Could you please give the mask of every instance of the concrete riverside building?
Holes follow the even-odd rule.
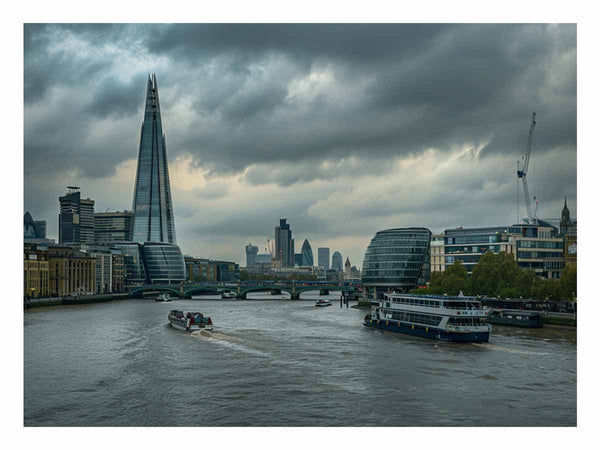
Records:
[[[100,212],[94,214],[94,223],[95,243],[99,245],[106,245],[117,242],[124,242],[132,240],[132,227],[133,213],[130,211],[114,211],[112,212]]]
[[[444,246],[444,233],[432,235],[431,246],[431,272],[443,272],[445,269]]]
[[[49,286],[50,294],[55,296],[76,295],[91,295],[95,293],[96,289],[96,259],[88,253],[81,252],[67,246],[47,246],[46,250],[49,263]]]
[[[187,279],[193,282],[237,282],[239,279],[239,265],[234,262],[214,260],[184,256],[185,260]]]

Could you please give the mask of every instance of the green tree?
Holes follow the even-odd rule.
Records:
[[[560,290],[562,299],[572,301],[576,298],[577,294],[577,272],[576,268],[572,267],[567,267],[563,272],[560,279]]]

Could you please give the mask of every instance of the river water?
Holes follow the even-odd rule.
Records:
[[[532,330],[495,326],[489,344],[446,343],[365,328],[361,324],[366,311],[341,307],[335,300],[332,307],[316,308],[311,301],[269,300],[229,301],[204,299],[159,303],[149,300],[126,300],[88,305],[30,309],[24,313],[24,426],[576,426],[576,330],[567,327]],[[166,326],[169,309],[198,310],[212,317],[216,331],[185,333]]]

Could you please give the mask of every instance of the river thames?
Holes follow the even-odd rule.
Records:
[[[176,300],[171,303],[158,303],[151,300],[123,300],[97,304],[30,309],[24,315],[24,426],[576,426],[577,348],[575,328],[521,329],[495,326],[488,344],[462,344],[442,342],[369,329],[361,325],[367,311],[341,307],[335,299],[332,307],[316,308],[313,301],[267,300],[230,301],[216,300]],[[166,324],[169,309],[196,310],[212,317],[216,331],[187,333],[172,329]]]

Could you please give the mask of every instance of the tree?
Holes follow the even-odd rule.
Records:
[[[575,267],[569,267],[564,270],[560,279],[560,292],[562,298],[573,302],[577,295],[577,271]]]
[[[515,288],[518,276],[520,270],[512,254],[501,252],[497,254],[488,251],[483,255],[473,269],[472,274],[472,294],[477,295],[500,296],[503,290]],[[506,291],[510,293],[515,291]]]

